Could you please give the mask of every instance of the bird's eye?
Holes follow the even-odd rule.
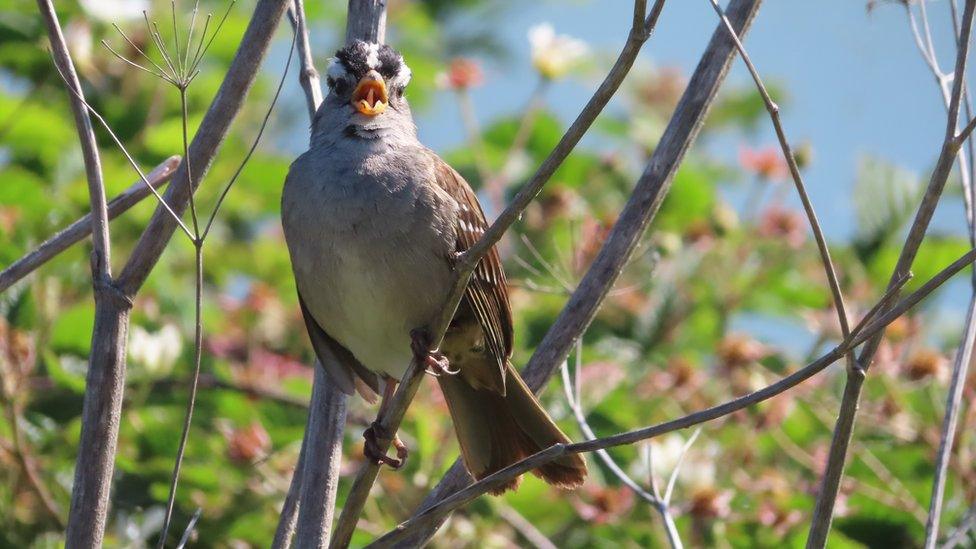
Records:
[[[404,91],[404,87],[402,86],[396,86],[394,90],[395,96],[398,98],[402,98]]]
[[[345,80],[341,79],[333,80],[333,90],[338,94],[344,94],[348,90],[349,84]]]

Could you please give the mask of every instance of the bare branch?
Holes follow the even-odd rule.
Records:
[[[976,0],[967,0],[962,17],[955,64],[953,87],[949,103],[945,135],[938,160],[889,283],[890,288],[910,270],[941,196],[959,149],[955,140],[964,83],[971,31]],[[865,374],[883,337],[883,332],[879,332],[864,346],[858,359],[859,370],[849,372],[829,454],[813,517],[807,548],[820,548],[825,546],[832,520],[833,510],[843,472]]]
[[[346,35],[346,43],[359,39],[367,42],[381,43],[385,42],[386,28],[386,0],[349,0],[348,5]]]
[[[849,320],[841,289],[825,238],[816,214],[808,195],[800,170],[782,125],[778,106],[772,99],[749,55],[716,0],[709,0],[712,6],[729,33],[761,96],[768,112],[799,197],[812,230],[825,272],[843,338],[847,338],[851,335]],[[856,359],[852,351],[847,358],[849,369],[853,370],[856,366]]]
[[[46,25],[53,56],[58,71],[66,80],[66,86],[71,93],[70,102],[80,140],[86,171],[90,199],[93,252],[92,265],[95,287],[107,282],[111,279],[110,249],[107,206],[99,152],[92,125],[79,80],[69,53],[54,7],[50,0],[38,0],[38,5]]]
[[[976,529],[976,506],[972,506],[959,523],[947,537],[946,541],[941,545],[941,549],[953,549],[957,546],[968,540],[973,529]]]
[[[830,351],[801,369],[761,389],[730,401],[659,424],[599,439],[571,444],[557,444],[545,449],[458,491],[421,511],[395,529],[374,541],[370,546],[376,547],[410,543],[417,538],[412,536],[438,523],[451,512],[493,489],[503,486],[517,476],[568,454],[591,452],[612,447],[631,444],[716,419],[781,394],[823,370],[841,358],[852,349],[877,333],[881,333],[887,325],[930,294],[948,279],[976,260],[975,248],[944,269],[920,288],[893,306],[888,313]]]
[[[230,124],[242,106],[285,8],[288,0],[259,0],[235,57],[189,148],[190,155],[194,160],[194,185],[203,179],[229,129]],[[129,260],[118,277],[119,288],[127,294],[134,294],[141,286],[161,255],[176,227],[174,221],[157,208],[146,230],[140,238]],[[190,192],[195,190],[188,182],[185,166],[181,165],[173,177],[173,182],[165,195],[165,201],[179,214],[186,209]]]
[[[124,387],[126,338],[132,299],[161,255],[179,222],[162,207],[158,207],[116,282],[104,285],[105,292],[96,292],[96,314],[78,454],[67,535],[70,547],[96,547],[101,545],[107,513]],[[200,178],[204,175],[230,125],[240,108],[252,83],[285,7],[285,0],[259,0],[250,23],[222,84],[201,125],[190,151],[199,164]],[[169,187],[164,204],[174,205],[174,211],[184,211],[190,188],[184,168],[178,168],[174,176],[175,183]]]
[[[306,99],[310,120],[314,119],[315,114],[323,99],[323,95],[318,71],[315,69],[311,50],[303,0],[295,0],[289,5],[288,12],[293,29],[297,34],[301,68],[300,80]]]
[[[0,273],[0,292],[4,291],[17,282],[78,242],[90,235],[92,226],[91,214],[88,213],[54,235],[27,254],[11,264]],[[107,203],[108,220],[114,219],[151,194],[150,189],[140,180],[135,182],[127,189]],[[158,187],[167,183],[181,160],[179,156],[172,156],[159,165],[145,176],[153,187]]]
[[[101,546],[110,492],[110,480],[117,440],[118,414],[105,414],[101,403],[108,401],[121,405],[123,375],[113,376],[112,364],[124,364],[124,348],[130,302],[118,298],[112,278],[110,264],[110,248],[107,207],[98,151],[88,109],[51,0],[38,0],[38,6],[46,25],[56,68],[71,93],[71,104],[84,156],[90,197],[93,250],[91,264],[95,303],[95,314],[90,361],[83,407],[83,432],[80,444],[66,538],[70,543],[85,547]],[[97,436],[91,437],[93,429]]]
[[[341,457],[343,435],[346,418],[346,397],[328,377],[322,365],[316,364],[315,379],[306,435],[306,457],[302,474],[297,526],[295,536],[297,547],[324,547],[330,534],[339,479],[338,467]],[[323,466],[318,462],[323,462],[332,466]]]
[[[638,241],[658,210],[668,191],[677,166],[696,137],[729,67],[735,50],[724,29],[720,25],[715,31],[652,157],[600,252],[555,322],[537,348],[524,371],[523,377],[533,390],[540,390],[557,367],[565,360],[581,333],[589,326],[603,300],[614,284],[636,248]],[[458,460],[421,505],[421,509],[428,508],[448,495],[470,484],[471,480]],[[730,19],[739,33],[743,33],[757,12],[761,2],[757,0],[733,0],[728,9]],[[426,524],[403,542],[405,546],[420,546],[433,535],[441,522],[437,520]],[[651,9],[648,22],[656,21],[662,2],[657,2]],[[628,53],[626,46],[621,58]]]
[[[476,244],[459,258],[457,264],[457,280],[448,297],[441,315],[431,326],[430,330],[435,336],[438,344],[456,310],[472,272],[477,264],[519,216],[573,149],[614,94],[632,66],[640,49],[646,41],[664,5],[664,0],[657,0],[645,24],[631,29],[625,45],[612,69],[574,122],[528,183],[521,189],[514,200]],[[330,547],[344,547],[348,544],[379,468],[377,464],[366,462],[359,471],[345,503]],[[386,412],[376,419],[386,432],[395,433],[409,404],[417,390],[423,370],[413,360],[405,372]],[[373,4],[373,0],[350,2],[350,16],[354,9],[361,10]],[[379,449],[384,452],[389,446],[388,440]],[[381,23],[385,16],[373,18]]]

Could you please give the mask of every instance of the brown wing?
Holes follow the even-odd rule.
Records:
[[[504,393],[506,367],[513,345],[513,325],[505,275],[497,248],[493,246],[476,268],[465,292],[465,303],[473,312],[484,332],[486,347],[498,364],[499,386]],[[488,228],[485,216],[474,192],[461,176],[434,153],[430,152],[435,160],[437,184],[458,202],[459,210],[457,229],[457,252],[464,252],[475,244]]]
[[[371,403],[376,402],[379,385],[377,375],[365,368],[355,357],[351,352],[326,333],[310,313],[299,292],[299,301],[306,326],[313,348],[320,363],[329,376],[344,393],[352,395],[354,391],[358,391],[364,399]]]

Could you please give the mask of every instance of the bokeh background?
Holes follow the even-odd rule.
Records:
[[[829,349],[840,338],[817,254],[761,103],[742,64],[737,61],[700,138],[679,171],[671,195],[569,366],[581,364],[582,402],[592,429],[604,436],[673,418],[764,386]],[[298,309],[278,217],[280,189],[289,162],[307,146],[308,120],[294,65],[260,146],[231,193],[205,250],[204,377],[178,499],[176,530],[200,509],[196,547],[265,547],[270,540],[301,441],[313,361]],[[852,312],[862,315],[882,291],[944,133],[945,115],[935,81],[916,50],[902,3],[776,1],[764,4],[745,44],[773,91],[831,246]],[[513,2],[391,0],[388,41],[403,51],[416,76],[408,91],[422,139],[466,175],[491,214],[531,175],[606,73],[628,31],[632,5],[622,1]],[[645,163],[717,21],[708,1],[670,1],[630,76],[597,124],[502,244],[517,322],[516,362],[524,364],[594,256]],[[0,296],[0,367],[3,413],[0,423],[0,547],[58,547],[70,492],[93,313],[86,245],[78,245]],[[892,327],[868,383],[830,546],[911,547],[921,542],[948,375],[970,287],[967,273]],[[688,546],[745,547],[802,544],[844,379],[839,364],[784,396],[703,427],[677,474],[672,511]],[[138,299],[133,313],[127,388],[107,546],[138,547],[155,543],[187,396],[192,353],[193,252],[178,233]],[[86,212],[87,189],[66,93],[47,54],[45,34],[32,1],[8,0],[0,12],[0,268]],[[555,492],[531,477],[516,494],[478,500],[453,518],[434,541],[442,547],[654,547],[666,544],[657,513],[593,459],[591,480],[576,493]],[[148,0],[74,0],[57,5],[87,95],[146,169],[181,150],[178,94],[165,84],[125,66],[98,43],[102,40],[133,56],[111,24],[115,22],[139,44],[147,41],[141,11],[167,22],[170,4]],[[414,451],[404,471],[383,471],[353,544],[362,545],[407,517],[458,454],[448,416],[435,384],[427,381],[400,432]],[[257,84],[198,196],[206,212],[255,137],[287,58],[292,34],[284,23]],[[917,285],[968,249],[959,183],[954,177],[914,269]],[[243,32],[253,1],[236,4],[189,91],[191,130],[200,122]],[[949,482],[945,529],[958,521],[976,496],[974,409],[965,404]],[[690,431],[611,453],[624,470],[645,486],[669,481]],[[344,31],[345,3],[310,1],[308,6],[316,65],[323,70]],[[154,208],[150,198],[112,223],[115,264],[121,265]],[[344,482],[361,460],[361,432],[376,412],[357,398],[352,405],[345,448]],[[137,179],[104,132],[99,133],[110,196]],[[954,54],[946,0],[928,9],[944,69]],[[581,438],[557,378],[542,398],[572,438]],[[185,27],[192,4],[184,0],[176,8]],[[203,2],[204,9],[223,14],[226,2]]]

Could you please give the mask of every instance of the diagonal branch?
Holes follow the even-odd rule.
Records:
[[[4,291],[55,257],[91,234],[92,226],[92,215],[88,213],[54,235],[0,272],[0,292]],[[151,190],[140,179],[107,203],[108,220],[114,219],[151,194]],[[145,175],[152,187],[158,187],[167,183],[181,160],[179,156],[172,156]]]
[[[38,0],[38,5],[46,25],[53,56],[57,70],[67,81],[67,86],[71,94],[70,102],[82,149],[88,184],[91,212],[91,224],[93,248],[92,265],[93,281],[97,291],[101,285],[110,282],[111,276],[109,230],[108,226],[109,220],[100,158],[92,124],[84,98],[80,83],[68,50],[54,7],[50,0]]]
[[[565,134],[531,179],[519,192],[513,201],[476,244],[457,259],[457,278],[439,318],[431,325],[430,332],[436,335],[438,344],[456,310],[472,272],[482,258],[516,220],[574,148],[615,93],[632,66],[641,48],[653,31],[664,5],[664,0],[657,0],[645,18],[642,11],[647,2],[639,0],[635,3],[635,11],[641,13],[633,19],[640,23],[632,26],[625,45],[610,72]],[[379,469],[378,464],[366,462],[359,471],[347,498],[334,535],[329,547],[344,547],[348,545]],[[412,360],[385,412],[376,420],[386,432],[396,433],[407,408],[418,388],[424,370]],[[379,448],[384,451],[389,447],[389,440]],[[375,18],[381,25],[384,17]],[[355,2],[350,2],[351,13]]]
[[[778,105],[773,101],[754,64],[721,8],[716,0],[709,1],[731,37],[757,88],[768,112],[799,197],[812,230],[825,272],[844,340],[849,338],[851,332],[843,296],[837,276],[823,232],[809,197],[797,162],[783,128]],[[852,351],[847,357],[849,369],[855,369],[856,359]]]
[[[962,17],[956,56],[953,86],[949,104],[945,135],[938,160],[892,275],[889,287],[910,270],[940,198],[960,147],[955,138],[961,101],[976,0],[967,0]],[[855,420],[862,386],[866,373],[883,337],[883,332],[879,332],[867,342],[858,358],[858,369],[849,371],[825,471],[817,500],[807,543],[808,548],[824,547],[830,529],[835,501],[837,496]]]
[[[555,370],[565,359],[579,337],[591,323],[603,301],[632,255],[640,238],[655,216],[669,189],[677,167],[696,137],[723,81],[735,52],[734,45],[723,28],[717,27],[653,155],[596,259],[533,355],[524,371],[523,377],[533,390],[540,391]],[[419,509],[426,509],[450,494],[470,484],[472,480],[458,460],[437,486],[422,503]],[[728,8],[729,18],[739,33],[744,33],[758,11],[761,0],[733,0]],[[432,536],[441,523],[437,520],[426,523],[404,542],[402,546],[419,546]]]
[[[514,477],[569,454],[577,454],[631,444],[726,416],[740,410],[779,395],[825,369],[872,336],[883,331],[886,326],[929,295],[955,274],[976,261],[976,249],[972,249],[951,264],[917,290],[897,303],[882,317],[869,323],[862,332],[856,332],[830,351],[801,369],[761,389],[730,401],[659,424],[606,437],[578,443],[553,445],[456,492],[434,505],[423,510],[372,543],[370,547],[383,547],[412,544],[413,536],[438,523],[450,513],[480,496],[509,482]]]

